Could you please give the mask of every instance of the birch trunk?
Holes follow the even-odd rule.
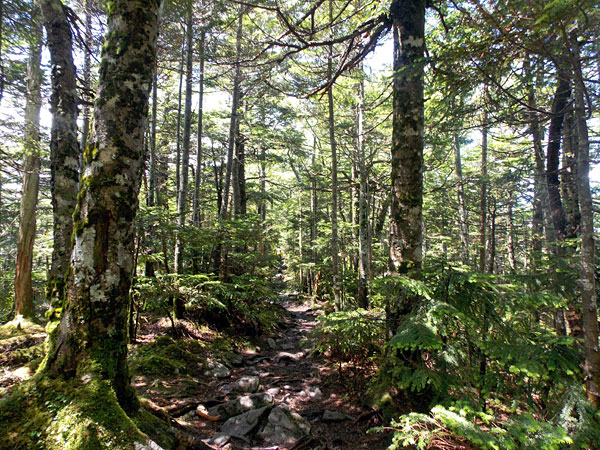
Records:
[[[126,412],[133,412],[139,405],[134,391],[131,387],[126,360],[127,350],[127,316],[129,292],[133,270],[134,223],[137,212],[143,153],[143,136],[146,126],[149,91],[151,87],[155,64],[160,0],[115,0],[109,9],[107,34],[101,58],[100,77],[94,115],[94,129],[84,156],[84,170],[74,218],[74,243],[65,304],[60,324],[51,335],[47,357],[40,370],[66,378],[85,379],[90,376],[110,381],[120,403]]]
[[[202,172],[203,150],[202,144],[203,128],[203,114],[204,92],[205,43],[205,39],[206,31],[202,29],[199,44],[199,55],[200,59],[199,66],[199,83],[198,81],[199,93],[198,120],[197,137],[197,148],[196,171],[193,202],[193,225],[197,228],[199,228],[201,223],[201,213],[199,204],[200,188],[202,181]]]
[[[423,179],[423,139],[424,117],[423,62],[425,43],[424,27],[425,21],[425,8],[423,0],[393,0],[391,7],[391,17],[393,24],[394,52],[393,73],[393,94],[391,168],[390,259],[392,272],[418,279],[421,275],[422,263],[422,227]],[[419,300],[412,295],[394,299],[386,304],[386,314],[388,321],[388,332],[394,334],[403,316],[411,312]]]
[[[457,195],[459,210],[459,214],[461,246],[461,258],[464,265],[469,265],[469,241],[468,218],[468,214],[466,204],[464,188],[464,182],[462,168],[462,163],[460,141],[458,134],[454,134],[454,152],[455,156],[454,160],[457,185]]]

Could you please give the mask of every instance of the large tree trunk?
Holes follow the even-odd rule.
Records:
[[[40,160],[40,138],[39,134],[41,102],[41,83],[42,79],[41,62],[42,33],[38,13],[33,13],[32,19],[30,52],[27,65],[27,88],[25,112],[23,185],[20,204],[19,225],[14,287],[15,291],[15,313],[24,317],[33,318],[34,314],[32,279],[33,248],[36,228],[36,215],[38,199]]]
[[[580,214],[578,202],[577,181],[577,134],[574,119],[573,109],[570,105],[565,115],[563,131],[563,144],[561,178],[561,193],[564,200],[566,223],[566,238],[569,239],[575,238],[579,231],[580,225]]]
[[[51,58],[52,76],[51,112],[53,116],[51,132],[51,182],[54,225],[53,229],[54,235],[52,261],[48,285],[48,296],[54,306],[59,306],[64,298],[65,275],[69,267],[72,246],[73,214],[76,205],[79,177],[79,162],[80,152],[77,137],[78,94],[76,80],[76,71],[72,54],[72,36],[70,26],[62,2],[58,0],[39,0],[47,34],[48,46]],[[88,147],[85,152],[89,153],[94,151]]]
[[[98,92],[94,115],[94,127],[84,159],[84,170],[74,218],[74,246],[66,300],[60,324],[51,336],[48,356],[42,369],[51,374],[68,378],[84,379],[89,375],[102,378],[110,382],[122,407],[129,413],[138,407],[137,399],[131,386],[126,362],[127,348],[127,321],[128,297],[133,269],[134,221],[137,212],[143,150],[143,142],[149,95],[155,64],[160,0],[114,0],[108,14],[108,31],[102,54]]]
[[[593,207],[589,181],[589,142],[584,99],[585,89],[578,51],[574,56],[575,68],[575,116],[578,135],[577,170],[577,177],[579,204],[581,215],[581,248],[580,283],[584,334],[585,360],[584,368],[587,396],[590,401],[596,408],[600,407],[600,358],[597,301],[595,285],[595,249],[593,215]]]
[[[331,153],[331,188],[332,192],[331,203],[331,230],[332,284],[335,310],[340,311],[342,307],[339,277],[338,218],[338,197],[337,174],[338,167],[337,160],[337,145],[335,133],[335,121],[333,95],[333,82],[327,91],[328,103],[328,119],[329,137]],[[330,46],[329,50],[327,70],[327,79],[331,81],[333,74],[333,46]],[[330,20],[333,20],[333,0],[329,0],[329,14]]]
[[[407,275],[413,278],[420,278],[422,266],[422,214],[423,192],[423,139],[424,117],[423,62],[425,43],[424,27],[425,21],[425,10],[423,0],[393,0],[391,7],[391,16],[393,23],[394,49],[393,78],[393,95],[391,167],[390,256],[391,268],[395,273]],[[410,313],[417,304],[418,299],[413,296],[406,296],[391,300],[386,307],[389,332],[394,334],[403,316]]]

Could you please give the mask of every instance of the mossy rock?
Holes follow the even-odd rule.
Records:
[[[204,344],[200,342],[192,340],[175,340],[167,336],[161,336],[151,343],[141,347],[134,352],[131,358],[131,368],[134,373],[140,373],[146,375],[158,375],[171,376],[191,373],[195,373],[203,360],[203,353]]]
[[[38,376],[21,385],[6,398],[0,402],[0,448],[19,450],[131,450],[148,445],[149,439],[125,413],[118,403],[113,390],[107,381],[93,377],[85,383],[79,380],[66,381],[42,376]],[[158,429],[157,424],[141,412],[140,422],[145,430]],[[167,448],[174,448],[174,439],[168,440],[164,438],[162,444]]]

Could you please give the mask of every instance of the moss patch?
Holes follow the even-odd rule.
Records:
[[[0,448],[31,450],[41,449],[56,450],[92,450],[109,449],[113,450],[134,449],[135,442],[144,443],[148,439],[124,412],[119,405],[113,390],[105,380],[91,379],[86,384],[77,380],[65,381],[38,376],[35,379],[21,385],[7,398],[0,402]]]
[[[193,340],[181,340],[177,341],[167,336],[161,336],[150,344],[136,350],[132,355],[130,361],[132,372],[147,375],[157,375],[168,376],[179,375],[197,372],[203,359],[203,355],[204,343]]]

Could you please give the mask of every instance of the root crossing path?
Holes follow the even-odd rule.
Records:
[[[288,312],[283,328],[279,335],[268,339],[256,351],[234,355],[227,366],[215,361],[205,374],[211,377],[203,393],[207,399],[180,419],[185,423],[193,422],[194,434],[211,435],[200,439],[204,448],[237,450],[314,449],[330,450],[339,449],[386,449],[390,441],[389,434],[366,432],[378,422],[377,412],[361,405],[359,395],[351,387],[356,380],[340,375],[339,366],[313,353],[307,335],[317,324],[318,312],[305,304],[300,304],[294,295],[281,295],[281,304]],[[210,391],[214,398],[208,398]]]

